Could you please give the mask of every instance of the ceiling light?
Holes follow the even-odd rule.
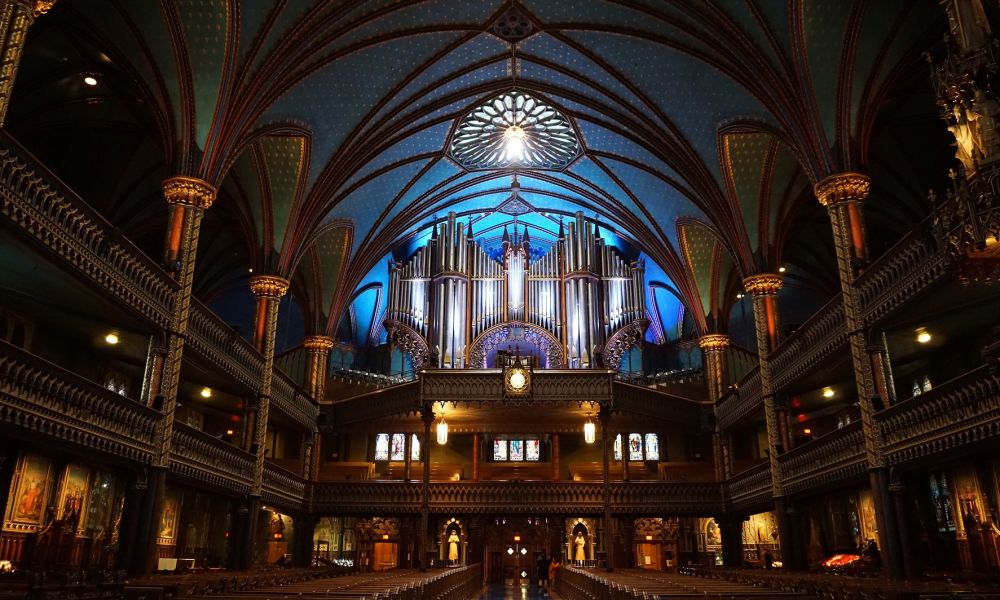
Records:
[[[786,267],[782,266],[783,267],[779,267],[778,270],[779,273],[782,273],[786,272]]]
[[[114,345],[118,344],[120,340],[119,335],[115,332],[109,332],[104,338],[105,342],[110,345]]]
[[[932,337],[930,333],[924,328],[919,328],[917,331],[916,341],[921,344],[925,344],[931,341]]]
[[[207,387],[203,387],[200,392],[201,397],[206,398],[210,398],[212,395],[212,391],[211,389]]]
[[[742,299],[744,296],[744,294],[742,293],[737,293],[736,296],[737,299]]]
[[[512,125],[504,131],[505,152],[508,160],[514,162],[519,162],[523,159],[525,131],[519,125]]]
[[[807,428],[803,430],[803,434],[809,436],[812,434],[812,433],[811,429]]]
[[[96,86],[98,83],[97,77],[87,74],[83,79],[84,83],[89,86]]]
[[[832,398],[835,394],[834,390],[831,387],[827,387],[822,390],[823,397],[828,398]]]

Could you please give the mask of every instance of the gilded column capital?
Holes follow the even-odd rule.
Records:
[[[855,172],[844,172],[827,177],[814,185],[814,192],[819,202],[826,207],[843,202],[860,202],[865,200],[870,193],[871,180],[867,175]]]
[[[329,353],[335,345],[335,340],[327,336],[315,335],[304,338],[303,346],[308,352],[323,353]]]
[[[53,8],[57,0],[35,0],[29,2],[33,15],[36,17],[43,15]]]
[[[285,279],[277,276],[269,275],[257,275],[250,279],[249,286],[254,296],[261,297],[266,297],[279,298],[285,295],[289,287],[289,282]]]
[[[698,343],[700,348],[706,351],[723,351],[728,348],[731,344],[730,336],[723,334],[708,334],[698,338]]]
[[[782,286],[782,280],[781,275],[765,273],[749,276],[742,281],[746,292],[754,296],[776,295]]]
[[[175,176],[162,181],[164,196],[168,204],[180,204],[205,209],[209,208],[215,200],[217,191],[215,187],[200,179],[186,176]]]

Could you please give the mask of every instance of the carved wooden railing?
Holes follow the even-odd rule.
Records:
[[[889,464],[900,464],[977,443],[1000,435],[1000,375],[984,365],[920,395],[898,403],[875,415],[883,437],[883,451]]]
[[[727,429],[756,411],[763,410],[759,367],[749,372],[735,387],[728,390],[719,401],[715,409],[717,424],[720,429]]]
[[[781,344],[775,350],[769,357],[771,364],[772,381],[775,389],[780,389],[830,357],[837,349],[845,347],[847,343],[847,336],[844,311],[840,294],[837,294]]]
[[[856,281],[860,293],[863,309],[862,314],[866,323],[871,324],[887,315],[946,275],[951,264],[947,252],[941,250],[938,243],[928,231],[930,219],[926,219],[923,224],[906,235],[878,259],[872,263]]]
[[[863,476],[867,468],[861,422],[857,421],[798,447],[780,456],[783,492],[790,494],[845,482]]]
[[[315,431],[319,409],[318,405],[298,386],[286,375],[275,369],[272,381],[272,391],[271,408],[289,417],[301,427],[307,431]]]
[[[328,421],[338,426],[377,419],[394,415],[399,415],[421,410],[419,382],[415,381],[360,395],[335,403],[331,406],[322,408],[332,417]]]
[[[145,463],[150,461],[156,424],[161,415],[157,412],[7,343],[0,340],[0,423],[27,431],[52,437],[89,451],[106,452],[127,460]]]
[[[175,423],[171,448],[170,465],[171,472],[227,491],[246,494],[250,492],[252,485],[254,456],[231,444],[211,436],[181,423]]]
[[[266,461],[263,476],[263,483],[262,498],[266,503],[293,510],[299,510],[303,508],[306,500],[306,489],[307,483],[304,478],[279,466]]]
[[[772,485],[769,463],[765,462],[733,475],[727,482],[727,495],[728,505],[737,510],[743,510],[769,503],[772,496]]]
[[[702,410],[711,408],[690,400],[665,393],[646,387],[615,381],[613,387],[613,405],[615,409],[628,413],[678,424],[697,427],[701,425]]]
[[[530,397],[523,399],[504,397],[501,369],[465,370],[425,370],[419,377],[422,397],[425,402],[497,402],[553,405],[576,404],[583,402],[606,402],[610,400],[614,378],[614,371],[581,369],[577,370],[539,370],[532,373]]]
[[[557,482],[450,482],[430,484],[430,511],[438,513],[493,513],[554,514],[599,514],[603,512],[603,488],[601,483]],[[721,487],[717,483],[611,482],[611,509],[617,513],[707,514],[722,511]],[[334,482],[313,484],[312,511],[320,513],[354,514],[415,513],[420,509],[421,483],[369,481],[365,482]]]
[[[169,325],[170,304],[178,286],[160,268],[60,181],[6,133],[0,133],[0,217],[9,221],[23,234],[31,238],[73,267],[75,272],[112,298],[116,299],[160,327]]]

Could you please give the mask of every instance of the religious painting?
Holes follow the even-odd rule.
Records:
[[[421,450],[419,436],[416,434],[411,434],[411,448],[410,452],[411,456],[411,461],[418,462],[421,460]]]
[[[390,460],[395,461],[401,461],[405,460],[405,434],[398,433],[392,434],[391,441],[391,447]]]
[[[860,534],[861,538],[858,543],[863,543],[871,539],[877,539],[877,529],[875,515],[875,509],[872,495],[870,490],[862,490],[859,494],[859,498],[858,511],[860,519]]]
[[[614,457],[614,461],[621,461],[623,456],[622,451],[622,438],[620,434],[616,436],[613,447]]]
[[[389,460],[389,434],[385,433],[376,434],[374,460],[377,461],[385,461]]]
[[[628,435],[629,441],[629,461],[643,461],[642,444],[642,435],[638,433],[632,433]]]
[[[705,541],[706,547],[721,547],[722,542],[720,529],[714,518],[706,519],[705,528]]]
[[[345,527],[343,533],[343,551],[352,551],[354,548],[355,536],[355,532],[353,528],[349,528]]]
[[[494,440],[493,457],[493,461],[507,461],[508,457],[507,448],[508,450],[507,441],[505,440]]]
[[[510,440],[509,445],[509,460],[514,461],[524,461],[524,451],[523,440]]]
[[[178,499],[174,496],[168,495],[164,499],[158,535],[158,543],[164,545],[173,545],[175,542],[180,509]]]
[[[536,439],[534,440],[530,439],[526,441],[526,460],[531,461],[540,461],[540,441]]]
[[[645,459],[648,461],[656,461],[660,460],[660,456],[658,439],[658,435],[655,433],[647,433],[645,436]]]
[[[39,456],[30,454],[24,454],[20,457],[14,481],[9,494],[4,529],[16,531],[35,531],[42,525],[51,489],[52,475],[52,466],[49,460]]]
[[[70,464],[65,467],[56,505],[56,515],[58,519],[68,523],[73,523],[80,528],[85,527],[84,511],[89,489],[90,469],[76,464]]]

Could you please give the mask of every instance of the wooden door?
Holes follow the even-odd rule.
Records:
[[[373,552],[372,571],[383,571],[395,568],[398,554],[398,545],[394,542],[376,542],[373,546]]]
[[[656,543],[643,542],[636,544],[636,564],[639,568],[659,571],[662,570],[663,563],[662,550],[661,545]]]

